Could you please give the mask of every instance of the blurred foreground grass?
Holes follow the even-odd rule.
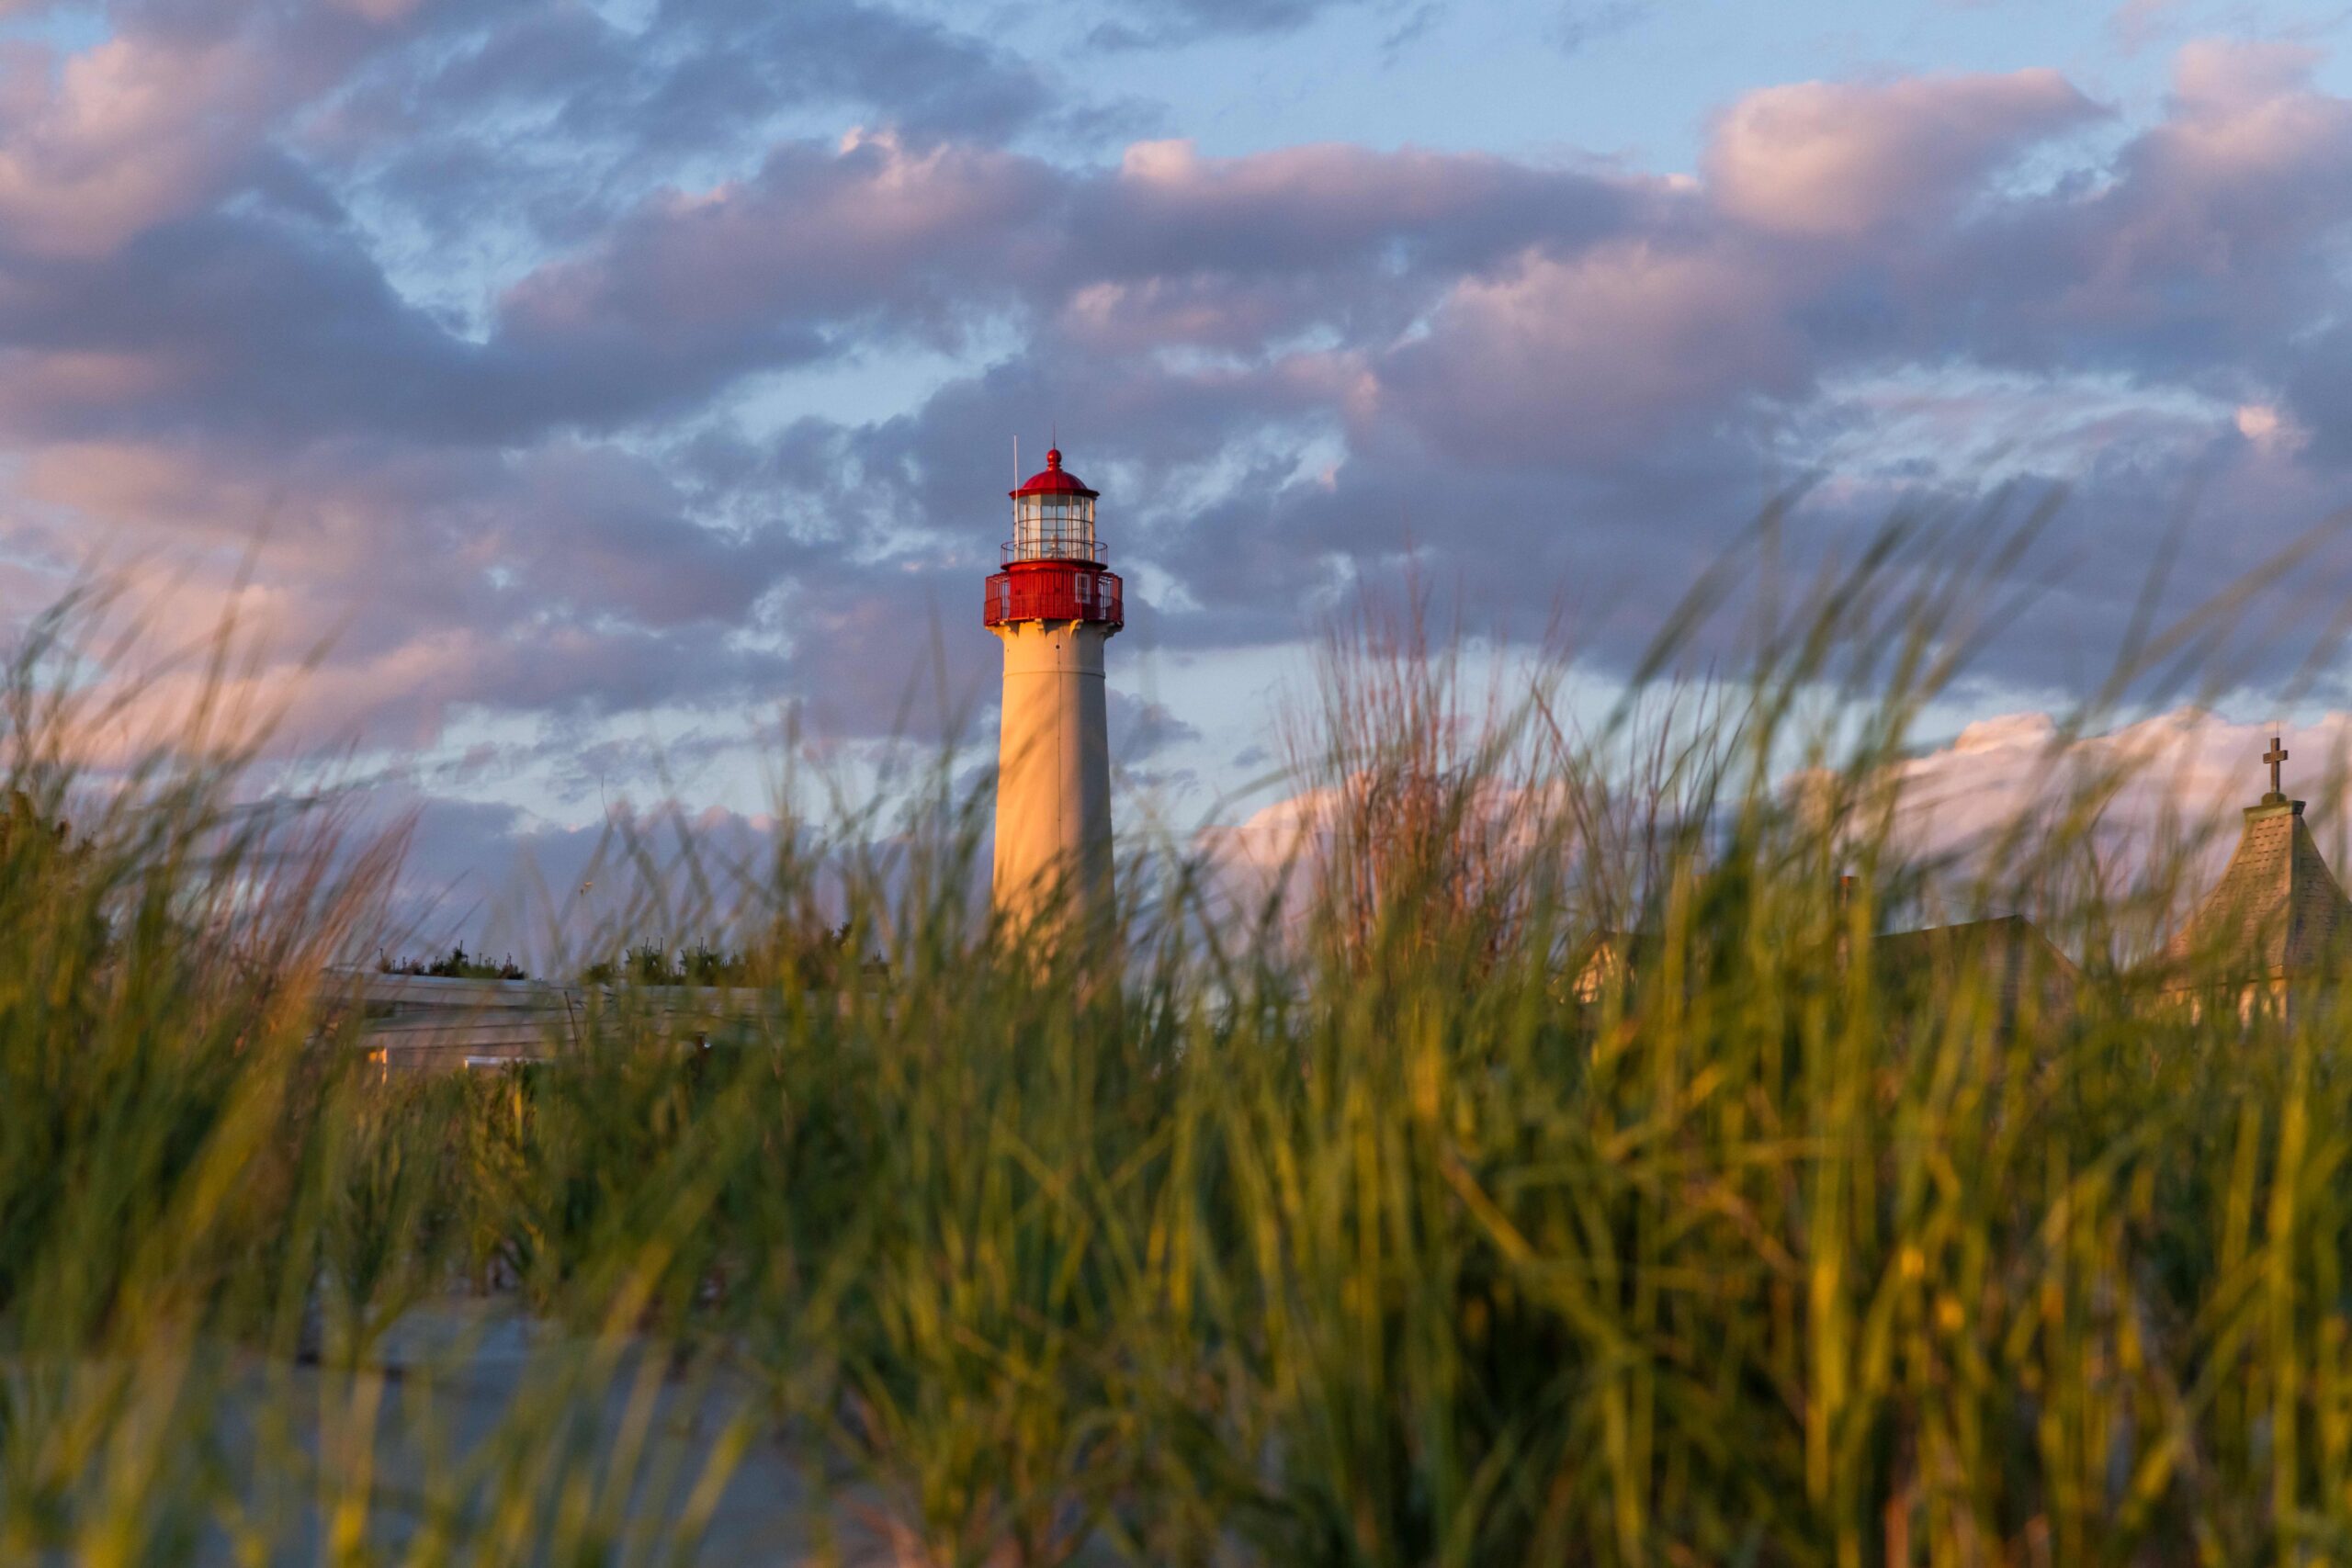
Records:
[[[883,958],[882,978],[830,971],[787,935],[752,952],[757,1001],[696,1045],[620,987],[562,1060],[501,1075],[390,1076],[364,1062],[332,965],[371,943],[395,854],[339,840],[331,814],[237,805],[251,757],[198,723],[145,765],[97,773],[76,759],[85,689],[54,677],[61,622],[38,630],[15,667],[0,882],[0,1561],[413,1562],[860,1561],[924,1563],[2223,1563],[2352,1561],[2352,1079],[2328,998],[2294,1019],[2160,1005],[2143,965],[2196,874],[2193,841],[2149,844],[2119,871],[2098,826],[2122,778],[2053,772],[2050,799],[1964,874],[1901,856],[1887,768],[1998,616],[1890,550],[1823,580],[1760,628],[1744,681],[1645,690],[1596,734],[1569,728],[1543,678],[1479,694],[1409,624],[1366,623],[1334,642],[1291,782],[1318,805],[1281,889],[1167,853],[1131,873],[1124,929],[1098,942],[1027,942],[978,915],[974,806],[938,787],[905,823],[810,829],[752,879],[772,932],[851,926],[845,952]],[[2061,1006],[1962,962],[1890,974],[1872,934],[1934,903],[2030,911],[2081,963]],[[636,938],[700,939],[673,883],[650,888]]]

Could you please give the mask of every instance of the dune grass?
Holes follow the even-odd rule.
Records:
[[[2166,1005],[2141,964],[2197,874],[2192,843],[2104,848],[2099,810],[2123,780],[2054,772],[2046,807],[1973,866],[1922,866],[1903,854],[1887,770],[2001,618],[2005,560],[1894,536],[1760,617],[1741,681],[1645,686],[1589,734],[1569,726],[1546,675],[1474,691],[1409,616],[1340,635],[1305,708],[1294,785],[1321,803],[1280,888],[1168,853],[1129,874],[1123,928],[1103,944],[1030,942],[979,915],[978,807],[940,784],[886,835],[855,813],[755,872],[771,941],[741,962],[760,999],[695,1043],[619,985],[561,1060],[500,1075],[390,1076],[364,1061],[331,966],[372,946],[395,846],[353,847],[325,812],[239,806],[249,751],[181,743],[101,775],[75,760],[76,695],[40,632],[16,663],[0,874],[0,1560],[388,1562],[690,1561],[746,1455],[783,1452],[806,1488],[777,1557],[937,1564],[2237,1563],[2352,1558],[2352,1091],[2338,1013]],[[2034,913],[2080,963],[2063,1006],[1963,962],[1893,974],[1873,934],[1931,902]],[[521,1368],[486,1412],[382,1351],[421,1305],[470,1292],[534,1325]],[[670,882],[627,936],[683,945],[709,934]],[[804,938],[843,917],[879,972],[811,964]],[[2195,646],[2191,625],[2131,651],[2152,667]]]

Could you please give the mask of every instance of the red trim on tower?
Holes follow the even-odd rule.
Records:
[[[983,625],[992,627],[1008,623],[1062,620],[1106,625],[1114,633],[1124,626],[1123,581],[1117,574],[1093,567],[1065,561],[1020,561],[987,579]]]

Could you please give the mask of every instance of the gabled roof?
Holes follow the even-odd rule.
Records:
[[[2166,959],[2177,972],[2186,965],[2199,980],[2243,980],[2264,976],[2288,976],[2324,970],[2344,960],[2352,945],[2352,905],[2326,863],[2303,818],[2304,802],[2273,794],[2245,810],[2243,836],[2219,883],[2167,945]]]

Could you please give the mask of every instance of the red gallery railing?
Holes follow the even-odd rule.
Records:
[[[1022,561],[987,579],[983,617],[985,626],[1028,620],[1067,620],[1106,624],[1114,629],[1124,626],[1122,581],[1117,574],[1095,567],[1069,561]]]

